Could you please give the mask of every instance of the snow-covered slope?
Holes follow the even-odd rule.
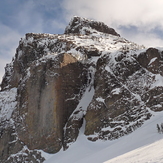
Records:
[[[162,139],[158,141],[149,145],[142,147],[132,151],[120,156],[105,162],[106,163],[118,163],[122,162],[127,163],[140,163],[138,162],[143,163],[163,163],[163,154],[162,156],[163,150],[162,146],[163,142],[163,139]]]
[[[44,163],[68,163],[66,162],[73,163],[122,163],[120,162],[127,163],[139,163],[137,162],[144,163],[162,163],[163,161],[163,154],[162,156],[163,150],[162,146],[163,140],[163,134],[158,134],[156,125],[159,124],[163,123],[162,116],[163,118],[163,113],[155,113],[151,118],[151,119],[146,121],[141,128],[138,129],[132,133],[116,140],[110,141],[103,141],[91,142],[87,140],[86,136],[83,135],[83,130],[81,130],[80,135],[77,140],[73,145],[71,145],[67,151],[62,151],[62,149],[59,153],[52,155],[45,155],[47,159]]]

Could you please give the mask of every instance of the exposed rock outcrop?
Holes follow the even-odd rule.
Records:
[[[88,140],[95,141],[99,139],[106,140],[112,140],[133,132],[152,116],[152,111],[163,111],[163,83],[163,72],[163,50],[152,48],[146,49],[142,46],[138,45],[123,38],[113,29],[103,23],[89,20],[84,18],[74,17],[66,28],[64,35],[38,34],[28,33],[19,43],[15,56],[11,63],[6,65],[4,78],[1,85],[2,89],[0,93],[0,161],[8,163],[42,162],[45,160],[39,150],[50,153],[55,153],[62,149],[65,150],[77,139],[81,127],[85,124],[84,133]]]
[[[89,20],[84,18],[78,17],[74,17],[70,22],[68,26],[67,26],[65,30],[65,34],[72,34],[70,33],[75,34],[75,33],[78,34],[84,34],[88,35],[92,33],[93,32],[94,32],[93,30],[104,33],[109,34],[115,35],[116,36],[120,36],[114,29],[109,27],[102,22],[92,21],[94,20]]]
[[[75,109],[79,101],[86,86],[87,82],[87,73],[84,65],[78,62],[75,58],[68,54],[58,55],[55,59],[51,59],[46,62],[43,62],[37,66],[36,65],[30,66],[29,73],[30,74],[29,78],[19,84],[18,91],[18,102],[16,118],[19,137],[27,144],[30,149],[42,149],[47,152],[51,153],[58,152],[61,148],[64,140],[63,133],[63,129],[69,117]],[[58,65],[54,64],[57,59]]]

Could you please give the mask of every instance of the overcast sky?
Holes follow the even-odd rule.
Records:
[[[4,66],[11,61],[15,54],[16,49],[18,45],[20,38],[24,37],[25,33],[44,33],[59,34],[63,33],[66,26],[70,20],[74,16],[79,16],[99,21],[102,21],[109,26],[115,29],[119,34],[127,39],[135,42],[139,44],[142,44],[148,47],[163,47],[163,0],[1,0],[0,3],[0,80],[4,73]]]

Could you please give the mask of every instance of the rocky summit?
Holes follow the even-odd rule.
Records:
[[[119,138],[133,132],[152,116],[154,112],[159,112],[163,111],[163,49],[147,48],[127,40],[119,35],[114,29],[109,27],[103,23],[78,17],[74,17],[66,28],[64,34],[40,34],[28,33],[20,41],[15,56],[10,64],[6,64],[3,80],[1,84],[0,101],[0,162],[7,163],[23,163],[27,162],[34,163],[41,163],[45,160],[41,151],[49,153],[56,153],[62,150],[68,150],[69,147],[78,137],[81,127],[84,126],[84,134],[87,139],[95,142],[100,139],[107,141]]]

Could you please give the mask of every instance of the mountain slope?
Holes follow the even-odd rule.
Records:
[[[163,158],[162,153],[163,152],[162,147],[163,140],[161,140],[156,142],[141,148],[135,150],[118,157],[109,161],[108,161],[104,163],[117,163],[122,162],[129,163],[144,162],[153,163],[153,162],[157,163],[161,163],[163,162]]]
[[[161,115],[163,110],[163,49],[151,48],[146,48],[127,40],[119,35],[116,31],[103,23],[78,17],[74,17],[66,28],[65,33],[61,35],[53,34],[40,34],[28,33],[20,41],[15,56],[10,64],[6,65],[4,78],[1,85],[2,89],[0,96],[0,114],[1,112],[0,121],[0,152],[1,154],[0,161],[5,163],[16,162],[38,162],[42,163],[45,159],[40,150],[52,154],[65,150],[70,151],[69,149],[75,142],[81,138],[85,139],[85,144],[99,145],[101,149],[105,150],[106,148],[99,144],[103,140],[108,147],[110,141],[115,142],[128,135],[134,133],[157,113]],[[84,150],[89,153],[92,149],[90,145],[90,150]],[[77,141],[78,146],[83,141]]]
[[[142,163],[153,161],[157,163],[161,163],[162,161],[162,134],[157,133],[157,129],[156,124],[161,124],[162,122],[163,113],[156,113],[155,115],[151,117],[151,119],[147,121],[138,129],[132,133],[116,140],[108,141],[97,141],[96,143],[88,141],[86,136],[83,135],[81,130],[81,133],[76,142],[66,151],[61,151],[58,153],[54,155],[50,155],[51,158],[47,159],[48,160],[44,162],[46,163],[50,163],[57,162],[67,163],[67,160],[72,163],[87,163],[91,162],[98,163],[113,163],[126,162],[135,163],[139,161]]]

